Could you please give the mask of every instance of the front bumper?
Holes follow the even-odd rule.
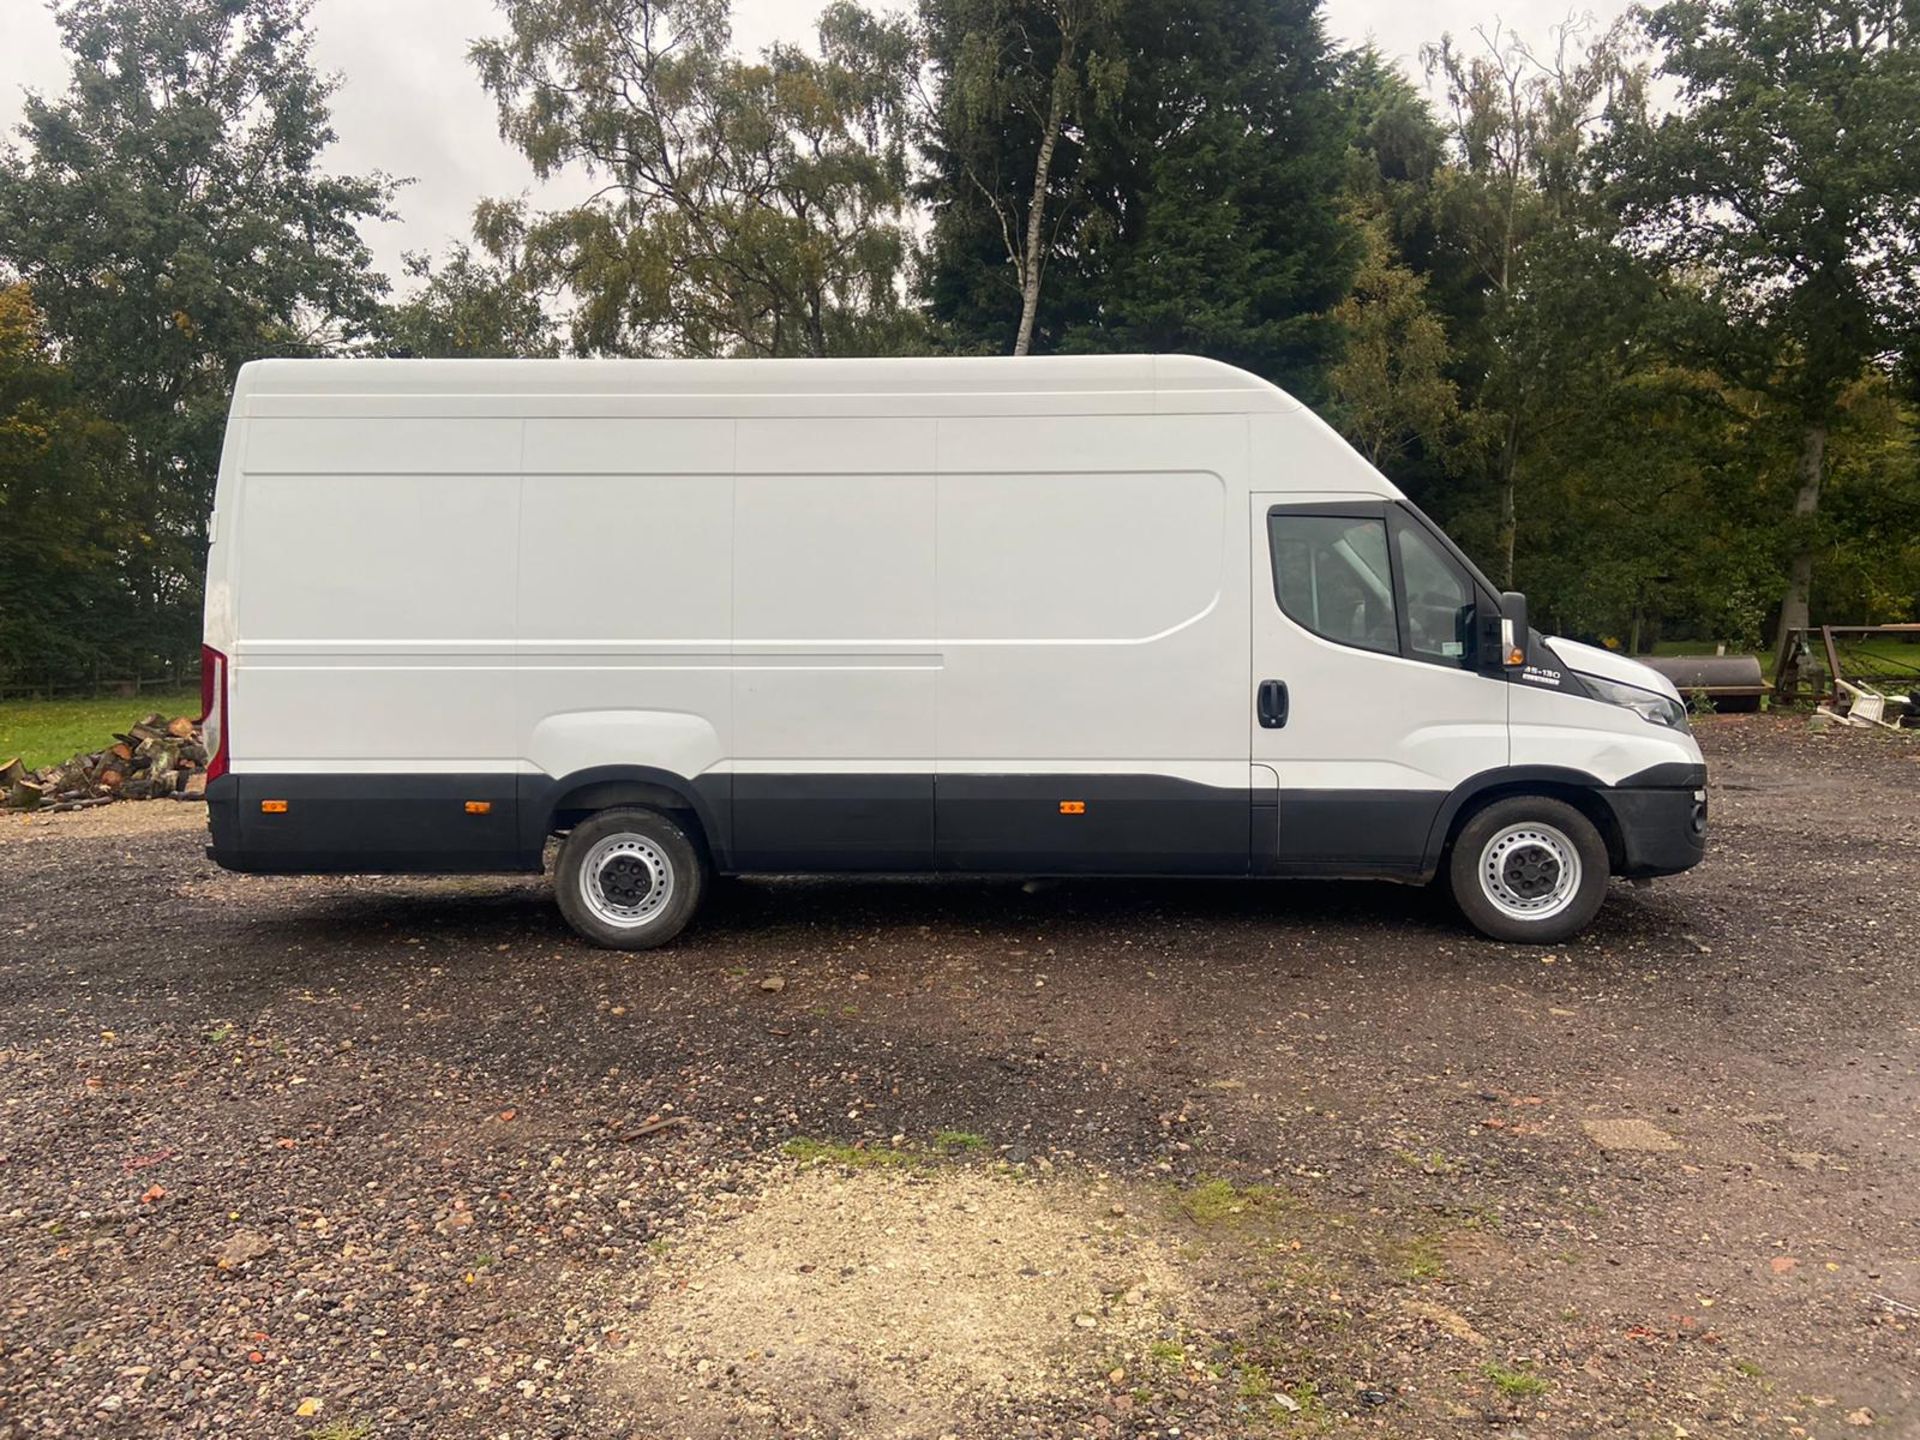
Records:
[[[1707,829],[1707,799],[1703,766],[1696,782],[1680,786],[1620,787],[1605,794],[1616,820],[1621,847],[1616,873],[1627,878],[1645,878],[1675,874],[1696,866],[1705,856]]]

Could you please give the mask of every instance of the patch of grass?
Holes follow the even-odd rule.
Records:
[[[912,1166],[917,1163],[917,1157],[907,1151],[873,1148],[808,1137],[794,1137],[782,1146],[783,1153],[802,1164],[824,1162],[857,1169]]]
[[[1330,1422],[1327,1409],[1315,1381],[1301,1381],[1284,1392],[1292,1406],[1284,1405],[1277,1399],[1270,1402],[1268,1408],[1269,1420],[1290,1426],[1309,1425],[1322,1429]]]
[[[986,1138],[978,1133],[958,1130],[941,1130],[934,1135],[935,1143],[945,1148],[973,1151],[985,1148],[987,1144]]]
[[[219,1044],[224,1043],[230,1039],[233,1033],[233,1027],[227,1024],[223,1024],[216,1027],[209,1032],[207,1038],[210,1043]]]
[[[1428,1280],[1442,1278],[1445,1273],[1445,1264],[1439,1240],[1432,1236],[1419,1236],[1408,1242],[1404,1248],[1402,1261],[1407,1277],[1416,1280]]]
[[[307,1431],[305,1440],[369,1440],[374,1433],[370,1422],[356,1420],[336,1419]]]
[[[1188,1218],[1196,1224],[1206,1227],[1235,1225],[1271,1212],[1279,1205],[1279,1197],[1271,1187],[1258,1185],[1238,1186],[1228,1179],[1216,1177],[1202,1180],[1179,1194],[1179,1205]]]
[[[1186,1358],[1185,1348],[1176,1341],[1162,1339],[1153,1341],[1148,1345],[1147,1352],[1149,1358],[1163,1365],[1175,1367],[1184,1366]]]
[[[1742,1358],[1735,1358],[1732,1363],[1735,1370],[1744,1377],[1750,1379],[1757,1379],[1762,1377],[1765,1373],[1762,1367],[1756,1362]]]
[[[1263,1367],[1256,1364],[1246,1364],[1240,1369],[1237,1394],[1244,1400],[1262,1400],[1273,1394],[1274,1388],[1272,1378]]]
[[[1510,1367],[1494,1361],[1483,1366],[1483,1376],[1505,1396],[1516,1399],[1536,1397],[1545,1393],[1551,1388],[1550,1382],[1529,1370]]]
[[[79,753],[100,750],[113,743],[112,734],[140,721],[147,713],[160,712],[171,718],[183,715],[193,717],[200,713],[198,691],[146,692],[138,696],[87,700],[11,701],[0,703],[0,762],[18,755],[27,767],[37,769],[64,761]]]

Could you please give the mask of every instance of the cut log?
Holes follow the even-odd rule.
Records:
[[[13,785],[26,777],[29,773],[20,757],[16,756],[0,765],[0,790],[10,790]]]
[[[23,810],[33,810],[38,808],[43,797],[43,789],[38,783],[21,778],[15,781],[8,792],[8,803],[11,808]]]
[[[184,783],[179,793],[182,797],[204,799],[206,790],[207,780],[204,771],[196,771],[186,774]]]
[[[144,726],[155,728],[164,728],[167,723],[167,717],[159,712],[150,712],[143,717],[139,723]]]
[[[186,717],[178,717],[169,722],[166,728],[167,734],[173,738],[184,740],[191,738],[195,727],[193,720]]]
[[[111,747],[110,753],[114,757],[123,762],[131,761],[134,751],[134,745],[123,739]]]

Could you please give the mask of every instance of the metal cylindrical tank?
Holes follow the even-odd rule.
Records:
[[[1643,662],[1671,680],[1684,698],[1689,700],[1703,691],[1720,712],[1757,712],[1766,687],[1760,659],[1752,655],[1700,655],[1693,656],[1644,657]]]

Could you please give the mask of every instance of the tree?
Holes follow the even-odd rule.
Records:
[[[1442,443],[1458,412],[1457,388],[1447,373],[1453,357],[1444,322],[1428,302],[1425,279],[1394,259],[1383,218],[1367,222],[1365,256],[1352,293],[1333,311],[1344,337],[1343,351],[1328,375],[1334,422],[1376,468],[1387,468],[1401,459],[1413,445]]]
[[[1314,400],[1322,398],[1325,367],[1337,350],[1338,331],[1329,313],[1349,291],[1362,248],[1344,205],[1345,134],[1333,87],[1337,75],[1315,0],[1141,0],[1127,7],[1127,89],[1099,124],[1113,136],[1095,145],[1095,188],[1111,208],[1113,237],[1102,259],[1103,292],[1098,312],[1068,348],[1198,352],[1247,368]]]
[[[429,256],[411,253],[404,257],[407,274],[421,284],[416,293],[389,308],[384,325],[384,346],[390,353],[418,357],[511,357],[552,355],[556,348],[553,325],[539,299],[512,269],[475,256],[466,244],[454,244],[437,273]]]
[[[1606,117],[1638,94],[1644,75],[1627,61],[1624,24],[1591,37],[1579,23],[1556,27],[1552,52],[1542,56],[1504,27],[1477,31],[1478,49],[1462,51],[1449,35],[1424,52],[1429,71],[1444,79],[1454,164],[1443,174],[1436,195],[1440,228],[1470,277],[1465,295],[1455,297],[1462,355],[1474,381],[1467,397],[1467,428],[1498,510],[1495,573],[1514,584],[1523,460],[1545,407],[1555,405],[1568,391],[1567,359],[1584,347],[1577,328],[1553,332],[1528,310],[1566,277],[1558,270],[1612,229],[1592,187],[1592,146]],[[1604,260],[1588,276],[1608,273]]]
[[[55,14],[74,72],[64,99],[27,98],[21,147],[0,156],[0,259],[26,281],[77,387],[125,433],[137,482],[133,501],[139,536],[130,567],[135,609],[123,621],[164,656],[189,651],[198,632],[199,584],[228,391],[240,364],[262,356],[318,353],[369,331],[382,287],[355,226],[387,215],[392,186],[382,177],[335,177],[320,170],[319,155],[332,138],[326,105],[333,86],[310,66],[309,0],[73,0]]]
[[[1359,253],[1358,236],[1343,212],[1344,130],[1334,95],[1335,70],[1313,0],[1140,0],[1105,13],[1068,117],[1049,155],[1050,115],[1037,104],[994,106],[968,103],[970,92],[997,93],[963,64],[962,57],[1008,53],[968,39],[990,20],[1013,36],[1050,36],[1046,10],[934,0],[925,7],[935,88],[927,143],[933,222],[926,293],[935,319],[961,348],[1006,348],[1008,335],[1056,350],[1185,350],[1208,354],[1314,393],[1337,335],[1328,313],[1347,292]],[[1000,61],[1015,70],[1000,87],[1014,89],[1058,63],[1058,50],[1037,44]],[[1015,236],[1032,233],[1034,178],[1046,174],[1044,242],[1032,265],[1017,263]]]
[[[571,300],[571,344],[582,353],[782,356],[881,353],[914,345],[917,326],[904,294],[913,245],[906,216],[908,95],[920,62],[911,26],[836,0],[818,21],[819,57],[779,44],[754,64],[731,54],[726,0],[504,0],[509,33],[474,44],[470,56],[498,105],[502,134],[525,153],[542,179],[577,165],[600,185],[591,199],[565,210],[534,215],[523,202],[486,202],[477,213],[476,233],[495,258],[512,260],[530,287]]]
[[[990,214],[1019,300],[1010,353],[1023,356],[1032,350],[1043,279],[1048,263],[1083,200],[1077,178],[1089,119],[1113,100],[1125,82],[1125,63],[1117,58],[1117,0],[929,0],[922,6],[937,76],[933,142],[949,187],[965,190],[968,203],[983,203]],[[1069,162],[1058,163],[1063,143],[1076,151]]]
[[[1680,86],[1681,107],[1657,120],[1643,112],[1621,135],[1612,166],[1631,240],[1697,287],[1702,302],[1690,346],[1742,385],[1770,396],[1793,419],[1799,447],[1778,639],[1807,624],[1832,434],[1844,395],[1873,369],[1887,369],[1920,328],[1920,62],[1914,6],[1907,0],[1681,0],[1654,10],[1648,28],[1664,49],[1663,72]]]
[[[119,430],[84,407],[72,379],[54,360],[53,347],[27,285],[0,287],[0,536],[4,536],[5,562],[0,565],[0,675],[37,680],[74,674],[100,664],[137,659],[125,626],[124,564],[137,545],[137,528],[129,519],[124,439]]]

